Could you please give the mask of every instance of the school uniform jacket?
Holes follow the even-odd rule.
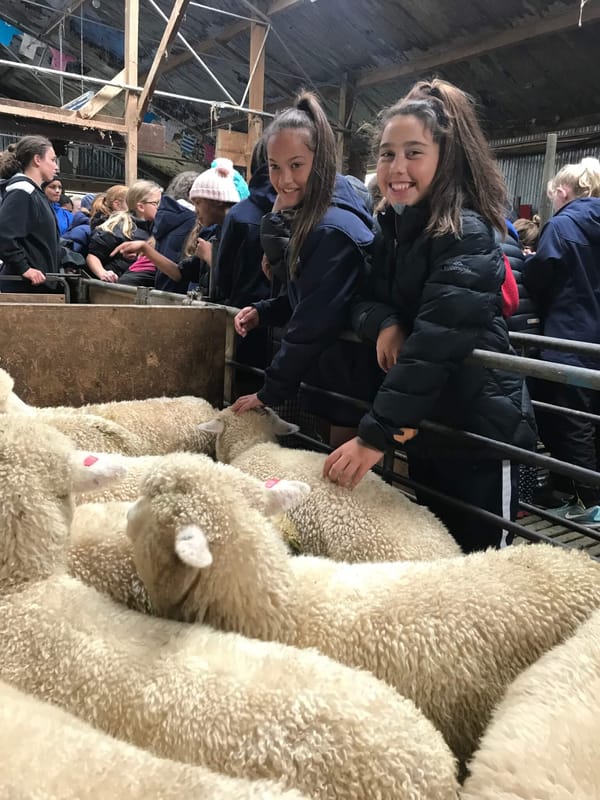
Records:
[[[276,299],[255,302],[261,325],[282,326],[289,320],[280,348],[265,373],[265,382],[257,397],[266,405],[274,406],[294,397],[302,380],[324,350],[336,340],[340,332],[349,323],[349,306],[365,267],[365,250],[373,241],[372,220],[365,203],[343,176],[337,175],[332,202],[322,219],[309,235],[302,246],[295,275],[287,280],[287,285]]]
[[[535,424],[529,398],[522,378],[505,371],[464,363],[474,348],[500,353],[512,353],[502,312],[501,288],[504,277],[504,262],[491,225],[475,212],[465,209],[462,213],[462,237],[448,235],[433,237],[424,231],[429,214],[424,204],[405,208],[401,215],[389,209],[378,216],[381,233],[374,248],[371,273],[364,288],[367,299],[357,300],[353,307],[353,327],[364,339],[375,342],[380,330],[398,322],[407,336],[396,363],[388,372],[370,410],[360,422],[358,434],[364,442],[382,451],[393,444],[393,435],[403,427],[418,428],[422,420],[427,419],[526,448],[534,447]],[[457,446],[442,437],[422,430],[406,447],[424,456],[434,454],[457,455]],[[488,457],[500,457],[489,451]]]
[[[56,219],[46,195],[36,183],[24,174],[18,173],[4,184],[2,192],[2,201],[0,205],[0,260],[4,262],[2,274],[20,276],[31,267],[46,273],[57,273],[60,267],[59,248],[59,233]],[[44,291],[44,284],[35,287],[26,280],[19,291],[35,290]]]

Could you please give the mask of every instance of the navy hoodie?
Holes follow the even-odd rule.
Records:
[[[525,260],[523,280],[540,309],[543,335],[600,344],[600,198],[582,198],[570,202],[558,211],[545,225],[540,236],[537,252]],[[555,362],[598,369],[600,365],[600,358],[544,349],[540,352],[543,359]]]
[[[372,219],[366,204],[343,176],[337,175],[331,204],[322,219],[305,240],[300,251],[298,268],[278,297],[254,304],[258,311],[261,325],[283,325],[289,320],[280,348],[266,372],[264,386],[258,393],[259,399],[266,405],[278,405],[296,394],[300,383],[323,351],[335,341],[341,331],[348,323],[349,304],[364,270],[366,250],[373,240]]]
[[[4,262],[2,273],[6,275],[20,276],[31,267],[46,273],[57,273],[60,267],[59,248],[59,233],[56,218],[47,197],[39,186],[23,173],[18,173],[3,185],[2,194],[3,198],[0,208],[0,260]],[[50,290],[48,284],[41,284],[35,287],[26,279],[23,284],[19,283],[17,292],[42,292]],[[14,291],[15,283],[10,288],[7,281],[0,287],[1,291]]]
[[[196,213],[168,195],[163,195],[154,222],[155,249],[162,255],[176,263],[181,261],[184,246],[188,236],[196,222]],[[155,288],[164,291],[183,293],[187,292],[187,284],[183,281],[176,282],[157,269],[155,281]]]
[[[261,269],[263,250],[260,241],[260,223],[264,214],[271,211],[276,198],[276,194],[269,180],[268,165],[263,165],[253,175],[249,185],[250,196],[233,206],[227,214],[223,226],[216,260],[213,268],[216,291],[215,300],[236,307],[242,307],[268,298],[270,293],[269,283]]]
[[[73,220],[69,229],[63,233],[61,238],[69,243],[72,250],[77,253],[87,256],[88,244],[91,234],[90,217],[83,212],[79,211],[73,215]]]

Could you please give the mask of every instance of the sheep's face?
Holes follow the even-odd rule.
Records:
[[[150,470],[141,488],[142,497],[134,504],[128,515],[127,533],[132,542],[136,568],[146,587],[153,606],[159,614],[179,619],[189,619],[192,606],[194,619],[202,619],[202,584],[213,576],[213,565],[227,563],[231,566],[244,558],[244,548],[263,527],[265,522],[261,514],[268,516],[283,513],[303,501],[309,491],[308,485],[294,481],[271,481],[268,486],[232,467],[215,463],[200,456],[174,454],[164,458]]]
[[[298,432],[298,426],[282,419],[271,409],[265,407],[248,411],[242,414],[236,414],[229,408],[222,411],[212,420],[199,425],[199,430],[206,432],[217,434],[216,449],[217,460],[228,464],[240,449],[244,450],[258,442],[274,442],[278,436],[285,436]]]
[[[63,567],[73,510],[72,493],[101,485],[103,480],[98,477],[108,457],[101,455],[82,454],[74,449],[70,441],[52,428],[29,418],[8,416],[0,420],[0,582],[16,583],[46,576]],[[124,475],[124,469],[119,466],[118,472]]]

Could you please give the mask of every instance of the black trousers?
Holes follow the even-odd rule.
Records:
[[[518,464],[490,459],[442,458],[419,458],[411,454],[409,458],[409,477],[415,481],[452,497],[511,520],[516,518],[518,506]],[[417,491],[417,501],[427,506],[447,527],[465,553],[506,546],[512,542],[513,535],[467,511],[455,508]]]
[[[560,460],[596,471],[600,469],[600,446],[599,427],[591,421],[577,417],[546,412],[536,409],[536,417],[540,438],[552,456]],[[600,393],[589,389],[550,382],[541,379],[535,381],[532,387],[532,394],[535,400],[563,407],[596,414],[600,414]],[[552,482],[557,489],[576,494],[586,507],[600,505],[600,487],[594,486],[561,476],[555,475]]]

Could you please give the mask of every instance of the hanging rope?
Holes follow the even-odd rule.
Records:
[[[583,11],[584,7],[588,0],[580,0],[580,9],[579,16],[578,27],[582,27],[582,19]]]

